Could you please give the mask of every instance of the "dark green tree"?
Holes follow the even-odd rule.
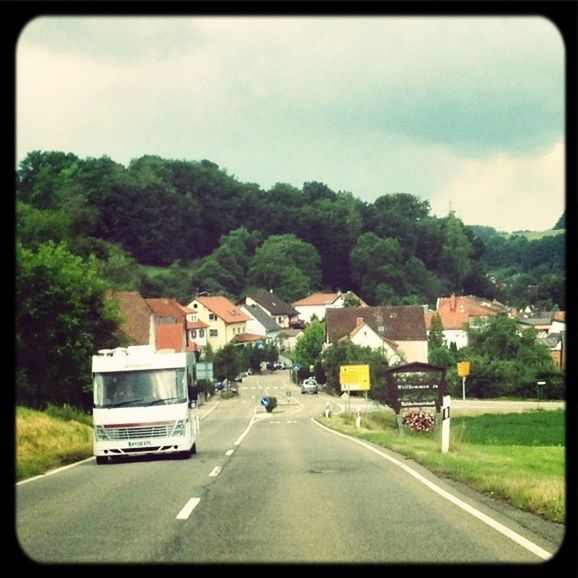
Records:
[[[290,234],[288,235],[274,235],[265,240],[257,250],[250,266],[248,276],[248,284],[265,289],[272,289],[285,301],[290,303],[314,290],[318,289],[320,285],[320,260],[319,255],[315,247]]]
[[[39,408],[49,403],[67,404],[88,408],[90,401],[87,395],[91,385],[91,358],[98,349],[119,345],[115,332],[120,322],[120,317],[114,302],[104,297],[108,286],[97,274],[97,267],[94,259],[85,261],[69,252],[64,244],[57,245],[51,242],[38,247],[37,251],[26,249],[18,242],[16,246],[16,285],[17,289],[16,316],[17,402]]]

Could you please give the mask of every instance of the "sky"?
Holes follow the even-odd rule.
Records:
[[[35,150],[72,152],[81,158],[106,156],[124,165],[144,155],[191,161],[208,159],[242,182],[256,183],[264,190],[282,182],[300,188],[308,181],[323,182],[334,191],[347,191],[369,203],[384,194],[409,193],[429,202],[432,214],[443,218],[451,209],[466,225],[486,225],[504,232],[551,229],[565,209],[565,112],[564,41],[551,21],[539,16],[454,16],[408,17],[382,16],[177,16],[43,16],[30,21],[21,32],[16,48],[16,162]]]

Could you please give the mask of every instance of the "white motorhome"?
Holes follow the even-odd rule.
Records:
[[[108,350],[102,350],[92,357],[93,392],[94,452],[97,464],[104,464],[114,457],[153,454],[175,454],[181,457],[189,457],[196,452],[196,444],[199,431],[199,420],[196,407],[196,361],[193,353],[176,353],[172,350],[156,350],[150,346],[130,346]]]

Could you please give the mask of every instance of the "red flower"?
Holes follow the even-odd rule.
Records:
[[[431,414],[418,410],[407,413],[402,420],[405,426],[414,431],[422,432],[423,431],[428,432],[433,430],[434,424],[434,418]]]

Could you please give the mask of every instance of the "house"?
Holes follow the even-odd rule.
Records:
[[[192,311],[178,303],[175,299],[169,298],[148,298],[144,300],[154,313],[156,320],[156,349],[172,349],[176,352],[202,350],[203,345],[207,345],[202,340],[198,341],[190,338],[196,330],[197,326],[201,327],[198,323],[190,322],[188,318],[194,315]]]
[[[366,303],[351,291],[344,293],[340,292],[334,293],[326,293],[320,292],[314,293],[297,301],[293,302],[293,307],[298,311],[300,319],[308,323],[314,316],[320,320],[324,320],[327,310],[333,308],[343,308],[350,301],[354,300],[358,302],[361,307],[367,307]]]
[[[279,350],[282,352],[291,352],[295,350],[296,344],[298,340],[303,333],[303,329],[297,328],[289,328],[287,329],[281,329],[277,338],[279,345]]]
[[[468,341],[466,326],[473,318],[481,317],[485,318],[496,315],[511,316],[511,309],[495,300],[491,301],[471,295],[467,296],[457,296],[453,294],[449,297],[438,298],[435,311],[439,314],[442,323],[445,340],[449,347],[453,342],[456,348],[460,349],[466,346]],[[425,311],[425,318],[426,328],[429,333],[433,311]]]
[[[550,312],[533,312],[534,317],[529,315],[533,313],[524,312],[521,317],[517,320],[519,325],[522,329],[533,328],[541,342],[547,346],[554,363],[558,367],[563,367],[565,364],[565,356],[566,334],[565,312],[557,310]]]
[[[381,350],[393,362],[428,362],[428,345],[423,306],[391,306],[367,307],[328,308],[325,315],[326,331],[326,346],[345,338],[349,339],[358,344]]]
[[[251,333],[271,339],[277,338],[282,327],[260,306],[255,303],[251,304],[240,304],[239,307],[250,319],[246,324],[246,332]]]
[[[280,328],[289,328],[292,321],[297,320],[298,312],[294,307],[284,301],[272,291],[259,291],[245,297],[245,305],[258,305],[278,324]]]
[[[234,337],[240,334],[246,333],[246,323],[251,319],[243,311],[224,296],[212,296],[198,295],[186,306],[191,311],[196,322],[201,321],[207,328],[205,332],[207,338],[207,342],[215,352],[220,349],[232,341]]]
[[[402,359],[400,355],[398,344],[396,342],[381,335],[368,324],[364,321],[363,317],[358,317],[356,321],[356,327],[347,335],[342,337],[339,341],[348,339],[356,345],[363,347],[369,347],[375,350],[381,350],[391,365],[402,363]]]
[[[123,291],[110,291],[106,294],[118,303],[120,313],[123,319],[117,335],[124,344],[129,345],[151,345],[156,348],[156,321],[154,313],[140,294],[139,292],[133,291],[121,292]]]

